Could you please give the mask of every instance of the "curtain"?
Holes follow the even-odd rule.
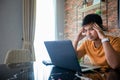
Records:
[[[35,29],[35,22],[36,18],[35,20],[36,16],[36,0],[23,0],[23,47],[21,48],[25,49],[29,49],[31,53],[33,60],[35,60],[34,43],[34,39]]]

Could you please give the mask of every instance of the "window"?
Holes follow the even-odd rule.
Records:
[[[44,41],[47,40],[55,40],[55,0],[37,0],[36,3],[37,7],[36,5],[36,23],[35,36],[34,47],[35,45],[36,60],[39,61],[43,60],[44,58],[44,60],[49,59],[49,57],[47,53],[46,49],[44,45]]]

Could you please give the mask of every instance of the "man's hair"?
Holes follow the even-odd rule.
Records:
[[[92,23],[94,23],[98,24],[101,29],[104,30],[103,25],[101,24],[103,24],[101,16],[97,14],[93,13],[94,14],[89,14],[84,17],[83,19],[82,26]]]

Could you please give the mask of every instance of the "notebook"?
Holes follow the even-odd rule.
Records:
[[[81,65],[78,60],[76,54],[76,53],[72,44],[72,41],[70,40],[57,40],[53,41],[44,41],[44,42],[46,49],[47,50],[53,65],[63,68],[71,70],[78,72],[85,72],[86,71],[96,69],[101,67],[99,66],[90,66],[90,67],[87,65]]]

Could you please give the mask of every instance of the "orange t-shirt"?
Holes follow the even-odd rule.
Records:
[[[92,41],[86,40],[78,49],[78,53],[80,51],[81,52],[87,55],[88,55],[88,56],[90,59],[93,65],[105,66],[109,66],[106,60],[105,55],[102,44],[100,47],[96,48],[95,49],[94,42]],[[116,37],[108,36],[110,40],[110,43],[116,51],[120,52],[120,38]]]

